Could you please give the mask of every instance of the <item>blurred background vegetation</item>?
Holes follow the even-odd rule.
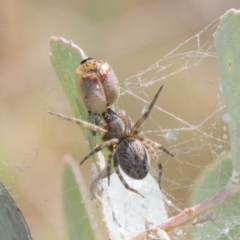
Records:
[[[71,153],[78,161],[89,151],[80,131],[75,125],[51,117],[46,114],[46,110],[53,110],[69,115],[73,115],[63,91],[50,63],[49,53],[49,46],[50,36],[61,36],[68,40],[72,39],[74,43],[81,47],[89,56],[105,60],[112,66],[121,83],[127,78],[145,69],[169,52],[186,39],[198,32],[215,19],[231,8],[239,9],[240,5],[239,0],[219,1],[208,0],[198,1],[151,0],[147,1],[109,1],[105,0],[99,1],[90,0],[86,1],[69,0],[47,1],[27,0],[17,1],[12,0],[6,1],[2,0],[0,10],[0,178],[8,188],[24,214],[29,225],[34,239],[55,239],[60,240],[67,239],[61,205],[61,181],[64,162],[62,157],[67,153]],[[185,91],[172,85],[164,89],[163,97],[165,110],[171,108],[170,112],[189,111],[183,106],[179,106],[171,102],[174,91]],[[132,118],[136,120],[140,114],[134,108],[143,108],[142,103],[137,102],[131,106],[123,96],[121,104]],[[85,175],[86,182],[90,182],[90,168],[91,160],[80,168]],[[173,197],[184,199],[186,194],[180,187]],[[174,165],[165,166],[168,178],[174,170]],[[204,111],[204,106],[198,110]]]

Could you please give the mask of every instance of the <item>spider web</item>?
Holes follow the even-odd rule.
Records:
[[[175,155],[175,159],[171,159],[162,152],[158,152],[158,157],[163,166],[163,191],[168,200],[165,202],[169,204],[168,211],[170,216],[183,211],[186,206],[191,206],[188,201],[191,195],[192,191],[198,183],[196,181],[208,166],[218,162],[225,158],[230,148],[227,123],[230,117],[225,113],[225,108],[214,43],[214,35],[216,31],[218,23],[217,19],[197,34],[189,39],[183,42],[168,54],[160,59],[145,70],[140,71],[135,75],[127,78],[122,86],[122,98],[126,97],[128,102],[138,101],[140,104],[140,108],[137,104],[137,112],[141,112],[141,106],[146,105],[150,102],[155,91],[160,85],[164,85],[164,88],[151,115],[143,127],[143,131],[144,135],[164,145],[169,151]],[[231,221],[239,222],[237,210],[233,215],[233,220],[228,219],[228,223],[220,219],[214,220],[222,223],[222,233],[218,228],[219,237],[227,237],[227,232],[232,232],[236,225]],[[222,172],[227,169],[219,168],[218,178],[212,184],[217,191],[218,187],[224,184],[219,181],[223,174],[231,175],[231,171],[227,172]],[[180,229],[175,232],[177,237],[189,239],[189,232],[186,227],[181,233]],[[127,113],[132,111],[128,109],[128,104],[123,101],[122,105],[118,108],[127,108]],[[156,168],[157,161],[153,161],[151,166]],[[212,238],[212,234],[206,235],[204,239]],[[198,239],[196,233],[193,239]],[[198,237],[202,240],[202,234]],[[202,231],[200,226],[199,234]],[[210,221],[208,217],[206,221]]]
[[[197,34],[182,43],[168,54],[157,61],[147,68],[121,82],[121,95],[117,108],[126,110],[134,122],[138,119],[144,110],[143,106],[147,106],[160,85],[165,85],[151,114],[142,128],[143,135],[160,143],[176,156],[171,159],[159,150],[158,159],[152,161],[151,166],[156,172],[158,160],[163,164],[162,186],[166,199],[169,216],[173,216],[189,206],[188,199],[196,185],[195,181],[209,164],[216,162],[230,150],[228,131],[227,127],[228,117],[225,113],[225,109],[214,44],[214,36],[218,23],[217,19]],[[27,217],[27,221],[35,235],[40,235],[39,239],[54,239],[64,239],[65,226],[62,219],[60,199],[62,194],[59,188],[60,171],[62,167],[61,162],[57,163],[51,160],[51,158],[61,159],[66,152],[71,152],[70,147],[65,142],[70,135],[74,135],[76,131],[75,126],[60,122],[53,126],[49,134],[49,129],[45,129],[46,110],[53,108],[60,108],[59,112],[68,114],[62,111],[62,95],[55,92],[51,85],[46,94],[48,98],[48,105],[44,105],[40,111],[40,116],[38,128],[42,129],[41,138],[47,143],[55,134],[62,142],[63,148],[54,146],[50,149],[51,143],[47,147],[35,142],[31,145],[19,147],[13,154],[13,158],[17,156],[17,162],[5,161],[6,155],[2,154],[1,169],[4,174],[13,173],[14,178],[3,176],[9,184],[21,208]],[[214,221],[219,221],[223,223],[221,234],[227,236],[239,220],[237,209],[233,209],[233,217],[225,221],[218,218]],[[103,222],[97,210],[98,206],[91,205],[94,231],[99,232],[103,226]],[[189,239],[189,227],[175,231],[176,236],[182,239]],[[44,228],[51,226],[53,230],[45,235],[36,230],[39,224]],[[19,136],[23,135],[27,130],[18,131],[13,128],[9,135],[12,141],[16,141],[13,134],[17,132]],[[87,181],[83,202],[88,202],[90,198],[89,191],[89,185]],[[80,136],[73,148],[73,152],[79,152],[79,142],[86,143]],[[90,162],[85,167],[86,171],[83,175],[83,179],[89,179],[90,170]],[[77,159],[81,158],[83,152],[87,153],[87,146],[81,146],[81,154],[75,155]],[[15,125],[14,119],[7,118],[6,122],[10,125]],[[115,219],[117,214],[110,204],[109,208]],[[50,102],[59,97],[59,103],[52,106]],[[60,132],[62,128],[68,129],[69,136]],[[79,221],[83,223],[87,216],[80,216]],[[220,185],[218,180],[213,183],[213,187]],[[29,172],[36,176],[32,182]],[[219,175],[226,174],[219,168]],[[29,195],[36,195],[27,202]],[[49,159],[43,164],[40,159]],[[124,230],[119,225],[119,233]],[[39,218],[33,216],[36,211]],[[21,184],[20,190],[14,191]],[[200,234],[194,239],[201,239]],[[19,116],[16,112],[15,119]],[[43,223],[38,219],[44,219]],[[20,108],[18,113],[22,113]],[[55,155],[57,149],[59,153]]]
[[[201,172],[203,167],[215,160],[219,156],[223,155],[230,149],[226,122],[228,121],[225,109],[217,63],[214,41],[214,35],[218,24],[218,20],[216,20],[200,32],[191,38],[185,41],[171,52],[148,68],[125,80],[122,89],[122,96],[129,95],[132,100],[137,99],[141,105],[147,105],[154,94],[154,92],[160,85],[164,85],[163,90],[151,115],[144,126],[143,131],[146,136],[162,144],[175,155],[175,159],[169,159],[164,163],[164,154],[159,152],[159,157],[165,166],[163,179],[166,184],[177,185],[174,187],[165,187],[173,191],[181,191],[182,197],[179,202],[185,199],[190,187],[197,175]],[[123,103],[125,110],[127,104]],[[182,186],[187,189],[184,192]]]

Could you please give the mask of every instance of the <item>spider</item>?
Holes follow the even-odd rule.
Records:
[[[145,197],[136,190],[130,187],[123,177],[119,169],[119,166],[131,178],[139,180],[145,178],[149,171],[150,165],[150,158],[154,158],[156,154],[154,149],[159,149],[173,157],[174,157],[168,150],[158,143],[139,135],[139,130],[142,125],[149,115],[163,87],[161,86],[148,107],[147,111],[146,111],[134,125],[131,120],[129,119],[123,111],[116,113],[109,108],[102,115],[106,123],[106,128],[100,127],[79,119],[68,117],[58,113],[47,112],[51,114],[72,122],[89,129],[103,136],[104,142],[91,151],[79,164],[83,164],[86,160],[99,151],[105,148],[109,148],[110,152],[108,157],[106,171],[107,171],[108,185],[110,185],[111,164],[112,160],[115,171],[125,188],[140,195],[140,196]],[[159,177],[161,177],[162,164],[158,164],[160,170]],[[160,182],[159,178],[159,186],[161,187]]]

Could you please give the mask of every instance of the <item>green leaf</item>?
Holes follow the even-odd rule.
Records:
[[[87,112],[79,96],[78,91],[76,85],[76,70],[79,66],[81,61],[86,57],[84,53],[80,48],[75,45],[70,41],[66,41],[66,40],[62,38],[52,37],[50,42],[51,52],[51,58],[52,64],[58,77],[69,102],[73,110],[76,117],[87,119]]]
[[[216,240],[225,239],[238,239],[240,226],[239,218],[240,214],[240,197],[234,197],[211,210],[205,215],[200,216],[199,220],[204,219],[207,214],[212,214],[215,218],[212,223],[208,220],[202,224],[195,225],[192,229],[193,239],[212,239]],[[230,158],[225,159],[216,161],[212,164],[208,168],[197,181],[195,185],[195,188],[191,197],[190,204],[191,206],[199,203],[210,197],[215,193],[221,190],[227,183],[232,173],[232,162]]]
[[[190,201],[192,206],[212,196],[225,186],[231,178],[233,170],[239,174],[240,174],[240,11],[230,9],[221,19],[216,35],[216,47],[217,55],[221,77],[223,90],[226,106],[226,111],[227,115],[222,119],[228,123],[231,147],[231,158],[229,157],[224,160],[217,160],[205,171],[197,182]],[[209,222],[197,225],[192,229],[193,238],[208,239],[237,239],[239,235],[240,224],[239,220],[240,212],[240,200],[239,196],[236,196],[214,208],[211,213],[213,213],[216,217],[213,224]]]
[[[32,239],[30,231],[24,217],[22,213],[15,202],[14,201],[1,181],[0,182],[0,239],[7,240],[30,240]]]
[[[62,85],[64,91],[68,99],[76,117],[83,119],[87,119],[88,114],[86,110],[79,97],[78,92],[76,86],[76,70],[80,63],[82,59],[86,57],[82,50],[75,45],[71,41],[67,41],[62,38],[52,37],[50,42],[51,52],[51,60],[54,67],[56,73]],[[94,239],[87,213],[83,204],[82,197],[80,190],[76,182],[72,171],[68,165],[66,165],[64,170],[63,183],[63,206],[65,217],[66,224],[68,228],[69,239],[79,239],[80,236],[86,236],[81,239]],[[84,131],[85,136],[88,140],[90,134],[86,131]]]
[[[88,216],[84,204],[83,199],[74,175],[72,168],[67,164],[64,169],[63,178],[63,202],[64,214],[67,225],[68,235],[69,233],[69,239],[85,239],[94,240],[94,234],[91,227],[90,221],[87,216]]]
[[[226,108],[226,112],[230,120],[228,122],[230,137],[232,155],[232,159],[234,163],[234,168],[240,175],[240,11],[232,9],[221,18],[219,26],[217,31],[216,38],[216,46],[217,54],[221,77],[224,96],[225,100]]]

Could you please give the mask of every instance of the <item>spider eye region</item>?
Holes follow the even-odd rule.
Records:
[[[105,121],[108,123],[117,119],[118,118],[119,118],[118,114],[112,110],[110,109],[107,110],[107,111],[102,114]]]
[[[149,171],[149,164],[150,166],[149,156],[147,151],[143,144],[139,141],[133,138],[129,137],[120,142],[118,146],[114,155],[114,158],[118,163],[122,170],[130,177],[134,179],[138,179],[139,180],[145,178]]]
[[[82,61],[80,66],[76,69],[76,83],[79,95],[81,95],[85,105],[88,110],[89,111],[96,114],[102,114],[118,100],[120,93],[120,89],[118,80],[114,72],[108,63],[103,61],[92,58],[87,58]]]

